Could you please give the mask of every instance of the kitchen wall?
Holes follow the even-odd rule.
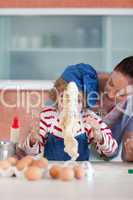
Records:
[[[96,7],[94,8],[101,7],[106,7],[129,8],[133,7],[133,1],[131,0],[110,0],[112,1],[104,0],[5,0],[1,0],[0,3],[0,7],[3,8],[8,8],[10,7],[15,8],[19,7],[24,8],[24,7],[29,8],[27,7],[32,7],[36,8],[41,7],[47,8],[52,7],[59,7],[61,8],[66,7],[70,8],[71,7],[77,7],[81,8],[86,7]]]
[[[33,119],[31,117],[31,105],[35,105],[38,101],[39,103],[38,104],[35,109],[34,107],[34,112],[39,113],[40,113],[40,110],[42,110],[42,106],[41,106],[48,97],[48,95],[47,91],[43,91],[43,93],[42,94],[42,90],[19,90],[21,91],[13,90],[7,90],[4,92],[0,88],[0,140],[9,140],[10,136],[10,127],[13,119],[16,115],[19,119],[20,125],[20,141],[22,142],[28,133],[30,126],[31,123]],[[32,95],[36,93],[37,93],[40,98],[39,102],[38,99],[37,101],[37,97],[36,95]],[[30,96],[30,101],[28,100],[29,98]],[[40,97],[44,96],[43,97],[43,98]],[[30,102],[30,106],[29,104]]]

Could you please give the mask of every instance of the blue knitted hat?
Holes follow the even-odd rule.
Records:
[[[86,97],[86,101],[87,107],[92,107],[96,104],[96,100],[98,91],[98,81],[97,74],[95,70],[92,66],[88,64],[80,63],[81,64],[77,64],[68,66],[62,74],[60,78],[61,78],[67,82],[69,82],[74,81],[77,85],[78,88],[83,92]]]

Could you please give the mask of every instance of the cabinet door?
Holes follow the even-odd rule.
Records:
[[[18,16],[16,17],[11,17],[10,21],[11,27],[10,33],[11,35],[10,62],[10,68],[12,69],[10,75],[11,79],[54,79],[58,78],[63,71],[65,67],[69,65],[83,62],[85,63],[89,63],[99,70],[104,66],[103,63],[104,56],[103,53],[103,47],[102,34],[103,30],[102,21],[102,17],[92,16],[35,16],[29,17]]]
[[[112,17],[112,64],[113,66],[117,64],[116,63],[120,62],[124,57],[133,55],[133,16],[119,16],[115,17],[116,16]]]
[[[71,64],[81,63],[82,62],[91,64],[97,71],[106,71],[110,72],[119,61],[129,55],[133,55],[133,41],[132,37],[133,33],[133,16],[14,16],[2,17],[1,15],[0,20],[0,79],[29,79],[34,80],[57,79],[66,67]]]
[[[10,25],[9,18],[7,17],[0,17],[0,79],[10,79],[10,53],[9,49],[10,39],[10,27],[9,29]]]

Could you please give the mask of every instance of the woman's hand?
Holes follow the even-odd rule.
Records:
[[[133,161],[133,138],[129,138],[125,141],[124,146],[126,156],[126,160],[129,161]]]

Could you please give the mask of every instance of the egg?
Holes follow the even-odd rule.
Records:
[[[80,179],[82,179],[85,175],[85,171],[81,166],[77,165],[78,166],[74,166],[73,170],[74,169],[75,178]]]
[[[50,168],[49,172],[50,176],[54,179],[58,179],[60,175],[61,169],[62,168],[58,165],[54,165]]]
[[[42,178],[42,172],[40,168],[34,166],[30,166],[25,172],[25,178],[30,181],[34,181],[39,180]]]
[[[24,157],[20,160],[22,160],[26,161],[29,166],[31,164],[33,160],[32,156],[28,156],[30,155]]]
[[[27,168],[27,163],[24,161],[20,160],[20,162],[19,160],[16,166],[16,167],[18,171],[22,171],[26,166]]]
[[[62,167],[60,174],[60,180],[65,181],[69,181],[73,180],[74,176],[74,172],[73,168],[69,167]]]
[[[13,166],[15,166],[17,163],[17,159],[14,157],[10,157],[9,159],[8,157],[8,162]]]
[[[30,165],[31,165],[31,164],[33,160],[31,156],[27,156],[23,158],[17,162],[16,166],[17,170],[22,171],[22,170]]]
[[[11,166],[11,164],[7,161],[9,160],[1,160],[0,163],[0,169],[5,170],[9,169]]]
[[[31,164],[31,166],[33,166],[41,168],[47,168],[48,166],[48,160],[46,158],[42,158],[38,160],[33,160]]]

